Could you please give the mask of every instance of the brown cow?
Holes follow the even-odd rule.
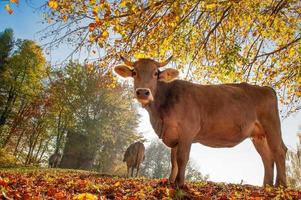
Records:
[[[139,171],[140,165],[144,159],[145,155],[144,156],[145,150],[145,148],[143,143],[139,142],[136,142],[132,144],[127,148],[125,153],[124,156],[123,162],[126,162],[127,166],[127,178],[129,175],[129,171],[131,167],[131,176],[133,177],[134,168],[138,169],[137,170],[136,175],[137,178]]]
[[[171,157],[172,167],[169,179],[171,183],[175,183],[178,187],[184,185],[185,168],[189,158],[191,144],[197,142],[207,146],[220,148],[225,147],[232,147],[238,144],[247,138],[251,138],[254,145],[262,159],[264,167],[264,179],[263,184],[273,185],[274,173],[274,164],[275,162],[277,171],[276,184],[286,186],[285,161],[286,153],[287,149],[283,142],[281,135],[280,122],[278,113],[277,98],[275,91],[269,87],[262,87],[245,83],[237,84],[202,85],[180,80],[170,81],[177,77],[178,71],[170,68],[163,70],[159,70],[159,68],[165,66],[171,58],[162,63],[157,62],[151,59],[140,59],[133,63],[123,58],[125,65],[119,65],[115,67],[115,72],[123,77],[134,77],[134,87],[137,99],[148,112],[153,129],[156,133],[171,150]]]

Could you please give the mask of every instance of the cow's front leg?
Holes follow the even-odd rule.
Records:
[[[127,165],[127,173],[126,177],[129,178],[130,167]]]
[[[191,142],[185,141],[181,142],[180,141],[177,147],[177,155],[178,173],[176,179],[176,183],[175,181],[176,186],[181,187],[184,185],[185,174],[185,170],[187,163],[189,159],[189,157],[191,146]]]
[[[132,166],[131,169],[131,177],[133,177],[134,173],[134,166]]]
[[[171,172],[169,178],[169,182],[173,184],[174,182],[175,184],[175,180],[178,172],[177,157],[177,147],[173,147],[175,148],[171,148]]]

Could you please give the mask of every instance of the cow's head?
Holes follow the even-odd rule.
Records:
[[[137,100],[141,103],[143,107],[147,106],[151,101],[153,101],[156,94],[157,88],[157,81],[164,81],[168,82],[172,80],[177,77],[179,73],[177,70],[169,68],[162,71],[158,69],[168,64],[172,57],[169,58],[165,61],[160,63],[155,61],[151,59],[140,59],[136,62],[132,62],[128,60],[123,57],[121,57],[125,65],[119,65],[114,68],[115,72],[121,76],[126,78],[127,77],[134,77],[134,85],[135,93]]]

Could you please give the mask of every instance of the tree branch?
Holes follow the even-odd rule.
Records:
[[[210,36],[217,28],[222,22],[229,14],[229,12],[228,12],[232,6],[230,5],[223,13],[221,18],[220,19],[215,25],[209,32],[206,37],[202,48],[204,49],[206,46],[209,40]]]
[[[288,48],[290,46],[297,42],[301,39],[301,36],[300,36],[296,38],[292,41],[281,47],[280,48],[270,52],[266,53],[264,53],[255,57],[255,59],[265,56],[266,56],[277,53]]]

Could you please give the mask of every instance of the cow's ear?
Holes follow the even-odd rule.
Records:
[[[171,81],[176,78],[179,74],[179,72],[177,70],[170,68],[166,69],[164,71],[160,72],[159,76],[159,80],[163,81],[167,81],[167,82]]]
[[[128,66],[124,65],[118,65],[114,67],[114,71],[119,75],[125,78],[130,77],[132,77],[132,71]]]

